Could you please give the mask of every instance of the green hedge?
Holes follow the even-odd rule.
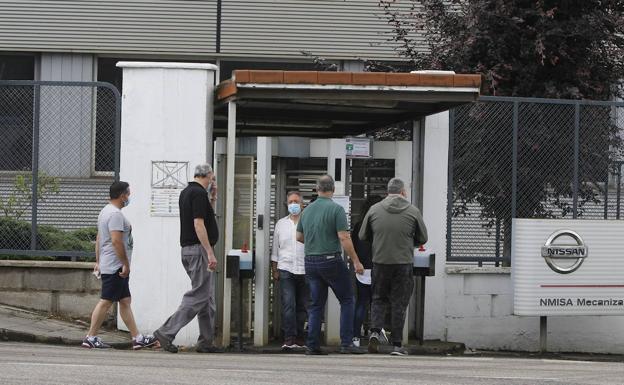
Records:
[[[49,225],[38,226],[37,245],[37,250],[72,251],[78,251],[93,252],[97,232],[97,228],[93,227],[70,231],[64,231]],[[27,222],[5,217],[0,217],[0,249],[13,249],[26,250],[30,249],[31,241],[31,224]],[[13,255],[0,255],[0,259],[44,260],[65,259],[69,259],[66,257],[59,258],[49,257],[37,257]],[[95,258],[89,257],[81,257],[77,260],[84,261],[91,261]]]

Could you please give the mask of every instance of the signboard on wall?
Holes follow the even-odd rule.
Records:
[[[151,216],[171,217],[175,217],[179,216],[179,196],[181,192],[186,186],[189,178],[188,171],[188,162],[158,161],[152,161],[152,174],[150,202],[150,212]]]
[[[586,220],[514,219],[512,238],[512,277],[514,293],[514,314],[521,316],[590,315],[624,315],[624,221]]]
[[[346,158],[352,159],[353,158],[371,158],[373,154],[372,153],[372,138],[355,138],[345,138],[345,144]]]

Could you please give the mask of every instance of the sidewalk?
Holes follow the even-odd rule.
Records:
[[[47,315],[4,305],[0,305],[0,341],[36,342],[41,343],[80,346],[88,330],[86,326],[78,323],[51,318]],[[426,341],[423,345],[414,344],[408,346],[409,353],[414,355],[433,354],[439,355],[450,354],[462,354],[465,349],[465,344],[439,341]],[[106,331],[102,330],[99,334],[105,342],[117,349],[129,349],[131,345],[130,335],[126,332],[118,331]],[[281,345],[276,344],[263,347],[256,347],[245,345],[242,353],[271,354],[302,354],[303,350],[288,352],[282,351]],[[388,353],[392,347],[382,346],[379,353]],[[338,347],[323,347],[329,352],[337,351]],[[238,353],[237,347],[228,348],[228,352]],[[182,347],[181,351],[188,350]]]
[[[80,346],[88,330],[86,326],[76,323],[51,318],[39,313],[3,305],[0,305],[0,340],[5,341],[36,342],[51,344],[62,344],[67,345]],[[131,347],[131,340],[128,333],[119,331],[112,332],[102,330],[99,334],[105,342],[119,349],[126,349]]]

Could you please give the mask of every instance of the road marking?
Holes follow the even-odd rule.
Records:
[[[466,378],[485,379],[509,380],[523,380],[538,381],[536,380],[543,381],[559,381],[562,379],[558,378],[537,377],[515,376],[467,376],[459,375],[458,377]]]
[[[54,363],[50,363],[18,362],[0,362],[0,365],[14,365],[35,366],[51,366],[72,367],[94,367],[97,365],[87,364],[72,364]]]

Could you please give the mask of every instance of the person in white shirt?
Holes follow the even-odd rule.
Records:
[[[308,292],[305,279],[305,265],[304,244],[296,240],[296,229],[303,206],[302,195],[297,191],[290,191],[287,196],[288,211],[289,215],[279,220],[275,226],[272,251],[271,255],[273,280],[279,283],[282,313],[282,327],[284,338],[283,349],[290,349],[304,347],[304,325],[307,315],[306,308],[308,300]]]

